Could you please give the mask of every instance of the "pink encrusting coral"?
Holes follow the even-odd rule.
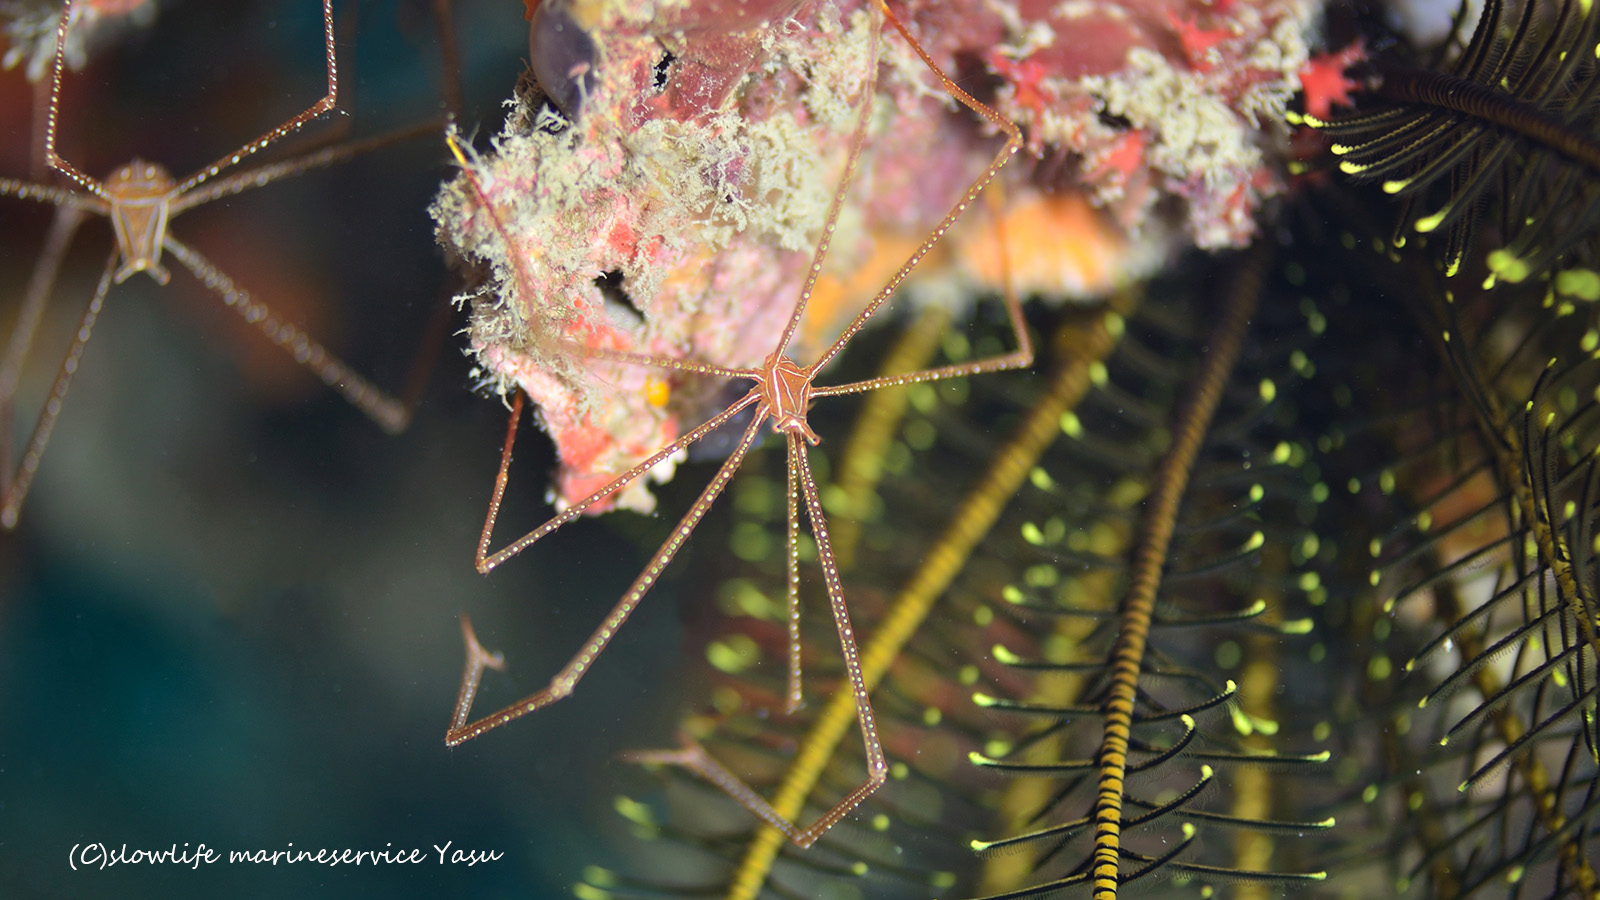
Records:
[[[879,13],[863,0],[546,0],[533,15],[534,69],[553,103],[522,100],[490,153],[470,161],[472,176],[494,210],[489,216],[464,176],[445,188],[434,206],[442,240],[464,256],[488,262],[491,282],[474,298],[471,340],[486,382],[501,391],[522,388],[537,405],[562,461],[554,499],[571,503],[705,419],[724,386],[662,369],[597,359],[586,347],[753,367],[772,351],[799,294],[857,125]],[[1251,237],[1256,206],[1281,185],[1273,160],[1283,110],[1297,87],[1313,0],[1129,0],[945,0],[891,4],[942,68],[1023,126],[1038,164],[1014,161],[1002,181],[1011,270],[1024,291],[1093,296],[1159,264],[1182,232],[1201,247],[1238,246]],[[879,63],[863,150],[807,320],[788,353],[804,365],[859,310],[987,163],[1000,141],[956,105],[900,36],[888,30],[877,42]],[[986,209],[974,208],[906,287],[925,301],[957,300],[999,287],[995,229]],[[654,503],[642,479],[615,502],[645,511]]]
[[[1205,249],[1244,246],[1255,233],[1254,215],[1263,200],[1283,189],[1275,156],[1282,139],[1282,113],[1299,87],[1297,73],[1307,60],[1307,36],[1321,5],[1313,0],[1022,0],[997,45],[967,44],[959,49],[985,53],[991,67],[1008,79],[1000,108],[1023,126],[1036,152],[1070,152],[1083,160],[1080,177],[1095,199],[1131,231],[1143,228],[1165,198],[1182,198],[1183,226],[1193,243]]]

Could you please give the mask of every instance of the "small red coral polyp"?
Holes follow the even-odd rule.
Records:
[[[1183,53],[1191,68],[1203,72],[1209,72],[1213,66],[1215,57],[1219,57],[1221,53],[1213,53],[1212,50],[1233,34],[1227,26],[1208,30],[1199,27],[1194,16],[1180,18],[1175,12],[1167,10],[1168,19],[1177,36],[1182,48]]]
[[[1351,93],[1361,87],[1360,83],[1345,76],[1346,70],[1365,58],[1364,42],[1359,39],[1339,51],[1314,55],[1297,73],[1302,88],[1304,112],[1318,119],[1325,119],[1330,116],[1333,105],[1349,106],[1353,104]]]

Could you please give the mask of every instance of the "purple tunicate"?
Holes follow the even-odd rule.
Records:
[[[535,10],[530,24],[529,45],[532,70],[537,82],[554,104],[570,119],[578,119],[584,98],[594,85],[593,65],[595,57],[595,45],[590,35],[577,25],[569,13],[567,0],[544,0]]]

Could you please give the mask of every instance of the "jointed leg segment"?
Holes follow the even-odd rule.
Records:
[[[5,478],[0,505],[0,527],[10,529],[16,526],[22,504],[28,493],[74,375],[110,288],[120,253],[114,248],[76,331],[15,471],[10,466],[11,428],[14,410],[14,384],[10,385],[11,392],[0,396],[0,440],[4,441],[4,469],[0,471],[0,477]]]
[[[196,251],[168,235],[164,244],[166,250],[181,262],[225,304],[329,386],[335,389],[388,433],[397,435],[410,423],[411,410],[378,388],[292,324],[283,320],[237,285]]]
[[[501,710],[468,724],[460,724],[467,718],[481,668],[474,670],[470,663],[446,739],[446,744],[453,746],[550,704],[569,695],[653,585],[731,479],[753,444],[763,418],[758,416],[746,429],[736,448],[611,611],[583,647],[543,689]],[[505,472],[503,467],[496,491],[503,490]],[[697,437],[711,430],[703,426],[692,433]],[[717,419],[732,418],[730,409]]]
[[[866,755],[867,776],[864,782],[803,829],[779,814],[768,802],[686,736],[679,750],[634,752],[627,755],[635,762],[682,765],[709,780],[762,820],[775,827],[800,848],[809,847],[885,782],[888,769],[861,667],[859,645],[856,641],[816,484],[806,453],[807,447],[797,433],[788,434],[791,486],[797,481],[803,492],[808,519],[811,523],[830,607],[838,634],[847,677],[852,692]],[[791,660],[792,667],[798,667],[798,660]]]

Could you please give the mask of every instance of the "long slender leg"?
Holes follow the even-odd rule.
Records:
[[[818,492],[801,435],[791,432],[789,436],[789,468],[801,484],[826,586],[855,703],[866,754],[867,776],[865,781],[803,830],[776,812],[767,801],[709,755],[696,743],[686,738],[679,750],[636,752],[628,755],[632,761],[681,765],[706,778],[762,820],[776,828],[802,849],[810,846],[886,781],[888,768],[861,668],[860,654],[849,615]]]
[[[3,358],[0,362],[0,478],[5,479],[0,489],[5,495],[4,508],[12,509],[13,459],[13,433],[16,397],[22,370],[50,294],[56,282],[67,250],[86,214],[81,208],[64,205],[57,208],[44,246],[36,262]],[[13,527],[27,489],[26,483],[18,491],[9,521],[0,521],[8,529]]]
[[[489,652],[483,648],[474,631],[467,616],[463,615],[460,619],[467,655],[463,676],[449,731],[459,730],[466,724],[484,669],[491,668],[497,671],[503,670],[504,660],[502,654]]]
[[[441,58],[444,74],[443,100],[447,116],[452,120],[460,117],[464,106],[460,75],[461,69],[453,17],[453,0],[432,0],[433,13],[438,31]]]
[[[57,126],[59,119],[59,104],[64,64],[66,35],[74,13],[75,0],[67,0],[57,25],[56,52],[48,108],[46,115],[43,148],[45,161],[50,167],[60,171],[82,187],[109,202],[110,198],[99,181],[83,173],[55,152]]]
[[[164,248],[187,267],[204,285],[218,295],[223,302],[328,385],[334,388],[388,433],[400,433],[409,423],[412,411],[361,376],[294,325],[281,320],[266,306],[252,297],[196,251],[169,235],[164,240]]]
[[[1021,133],[1016,125],[964,91],[943,72],[906,30],[904,26],[883,0],[875,0],[882,13],[940,81],[947,93],[1005,133],[1008,139],[991,161],[989,167],[974,180],[967,190],[923,242],[812,366],[809,371],[813,373],[822,370],[864,326],[867,320],[893,295],[904,280],[997,174],[1022,145]]]
[[[66,354],[17,468],[13,472],[8,463],[0,472],[5,481],[0,487],[0,526],[8,530],[15,527],[23,504],[35,475],[86,345],[90,338],[112,280],[120,252],[114,249]],[[9,457],[9,426],[10,412],[8,408],[6,415],[5,439]]]
[[[996,187],[991,187],[987,197],[998,235],[1001,267],[1002,297],[1018,346],[1016,350],[996,356],[899,375],[883,376],[841,385],[813,388],[812,397],[831,396],[864,392],[886,387],[939,380],[1027,367],[1033,365],[1034,349],[1028,327],[1012,282],[1008,245]]]
[[[0,361],[0,470],[10,471],[12,457],[11,434],[16,396],[22,369],[50,294],[58,278],[66,250],[85,217],[84,211],[70,206],[60,206],[56,211],[44,245],[37,260],[3,357]]]
[[[0,196],[6,196],[53,205],[59,207],[69,206],[103,215],[108,213],[109,207],[104,201],[96,197],[69,189],[16,179],[0,178]]]
[[[495,488],[478,547],[475,564],[479,572],[484,574],[583,513],[589,507],[640,477],[662,461],[708,434],[758,400],[758,394],[753,390],[721,413],[687,433],[594,492],[563,510],[543,524],[492,554],[487,553],[492,533],[506,485],[512,447],[523,404],[520,392],[514,399],[511,418]],[[758,414],[754,421],[763,421],[763,416]]]
[[[880,30],[878,24],[874,21],[869,43],[867,75],[862,91],[863,96],[843,169],[804,283],[788,322],[778,344],[778,352],[786,350],[799,326],[821,273],[847,192],[863,147],[876,93],[879,52]]]
[[[475,556],[475,566],[481,574],[487,574],[493,567],[488,560],[500,554],[491,555],[489,551],[493,530],[508,482],[510,463],[524,405],[524,394],[519,390],[513,393],[512,403],[506,435],[503,445],[501,459]]]
[[[433,120],[370,138],[326,148],[289,160],[265,165],[216,180],[174,198],[169,205],[169,219],[185,211],[223,197],[231,196],[310,171],[338,164],[370,152],[414,138],[437,134],[444,126],[443,120]]]
[[[755,369],[725,367],[690,359],[683,359],[599,348],[595,348],[572,344],[574,353],[590,359],[602,359],[626,364],[714,377],[731,378],[758,378],[761,370]]]
[[[458,724],[470,713],[470,701],[476,690],[476,678],[482,672],[469,664],[459,696],[467,699],[465,706],[459,704],[446,737],[447,745],[454,746],[499,726],[551,704],[569,695],[653,585],[734,475],[754,442],[758,430],[765,420],[758,416],[748,426],[736,448],[650,560],[616,605],[579,652],[554,676],[546,687],[498,711],[469,724]],[[469,639],[468,648],[470,657],[475,639]]]
[[[185,184],[190,187],[172,202],[170,215],[175,216],[183,211],[221,197],[235,194],[313,169],[335,164],[376,149],[416,137],[441,131],[460,114],[461,102],[459,58],[456,47],[450,0],[432,0],[433,12],[439,33],[445,115],[436,119],[370,139],[327,148],[287,161],[236,174],[200,189],[200,182],[212,177],[223,168],[243,160],[243,155],[232,155],[204,171],[204,176]],[[263,139],[267,143],[301,127],[336,103],[337,75],[331,39],[328,44],[329,94],[320,102]],[[259,141],[243,149],[252,153],[259,149]],[[353,5],[345,25],[350,25],[354,15]],[[350,29],[345,28],[347,43]]]
[[[801,617],[798,539],[799,535],[799,503],[800,487],[796,467],[788,464],[787,472],[788,517],[787,576],[788,668],[788,683],[785,712],[794,713],[803,705],[801,662]]]
[[[302,112],[270,131],[186,178],[175,190],[175,195],[182,195],[227,168],[237,164],[278,140],[299,130],[324,113],[334,109],[337,102],[337,70],[331,0],[323,0],[327,75],[327,94]],[[99,181],[85,174],[57,154],[55,149],[66,35],[74,12],[75,0],[67,0],[58,23],[56,57],[48,110],[45,123],[44,154],[46,162],[86,189],[105,199],[109,199],[103,186]]]
[[[178,185],[175,194],[182,195],[223,170],[237,164],[282,138],[296,132],[323,114],[336,108],[338,88],[334,27],[330,0],[323,0],[327,81],[327,94],[302,112],[252,141],[191,175]],[[64,35],[65,18],[61,29]]]

